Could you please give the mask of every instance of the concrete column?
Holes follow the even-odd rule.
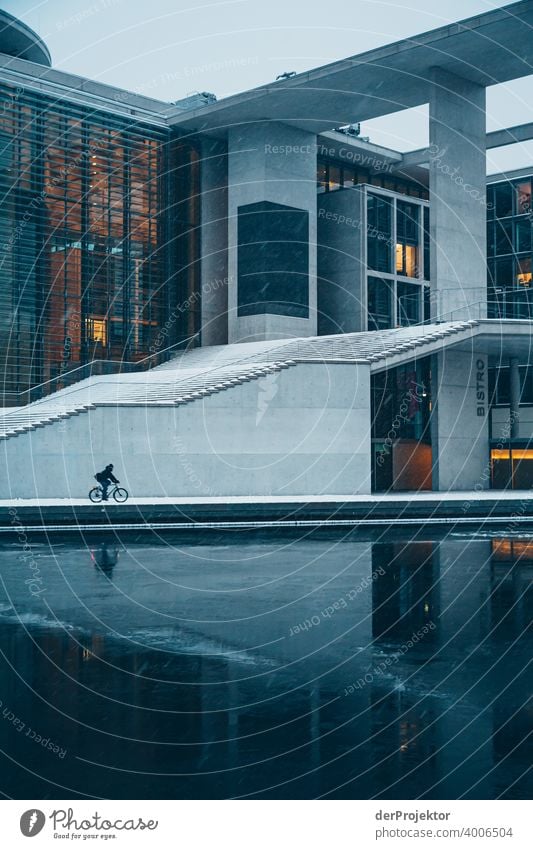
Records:
[[[334,334],[364,331],[368,330],[368,318],[366,280],[366,243],[365,206],[366,196],[363,188],[357,187],[348,191],[340,191],[319,195],[317,207],[318,239],[318,325],[320,334]]]
[[[510,435],[511,439],[515,439],[519,437],[519,433],[520,427],[519,422],[521,389],[520,386],[519,361],[517,358],[510,358],[509,362],[510,394]]]
[[[445,317],[457,320],[486,318],[486,101],[485,88],[437,68],[433,71],[433,81],[429,107],[430,146],[429,151],[431,222],[431,314],[433,318]]]
[[[232,128],[228,134],[228,209],[229,223],[228,246],[228,276],[229,342],[262,340],[317,335],[317,297],[316,276],[317,272],[316,169],[316,135],[274,122],[259,122]],[[308,264],[309,308],[307,316],[294,316],[264,313],[238,316],[238,291],[239,279],[238,256],[238,215],[240,207],[261,202],[271,203],[306,211],[309,217],[309,255]],[[290,291],[286,296],[290,301]]]
[[[201,346],[223,344],[228,342],[228,321],[227,312],[228,290],[228,265],[227,248],[228,230],[227,207],[227,151],[224,143],[204,136],[201,146],[200,195],[201,239]]]
[[[475,490],[480,491],[490,487],[488,384],[487,356],[470,351],[458,351],[448,350],[434,356],[432,360],[431,375],[433,406],[431,422],[433,477],[433,491]]]

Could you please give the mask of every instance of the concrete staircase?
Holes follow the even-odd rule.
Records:
[[[444,342],[451,344],[474,335],[478,321],[468,321],[409,327],[383,331],[216,346],[181,353],[168,362],[150,371],[88,378],[25,407],[0,412],[0,440],[6,440],[103,406],[176,405],[188,404],[247,382],[260,379],[302,362],[339,362],[368,363],[375,371],[392,357],[404,356],[406,360],[429,353]]]
[[[170,370],[163,374],[154,371],[87,379],[74,386],[56,393],[46,400],[37,402],[11,412],[7,411],[0,415],[0,440],[8,439],[84,413],[99,406],[135,406],[146,404],[183,405],[253,380],[257,380],[290,367],[291,362],[241,365],[233,364],[213,370],[183,368]]]

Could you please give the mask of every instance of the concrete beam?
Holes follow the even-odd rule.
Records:
[[[527,141],[533,140],[533,122],[502,129],[488,133],[486,136],[486,150],[493,149]],[[422,165],[428,165],[430,158],[430,149],[427,147],[404,153],[400,162],[393,166],[393,171],[400,171],[407,167]]]

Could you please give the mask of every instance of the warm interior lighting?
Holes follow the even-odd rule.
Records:
[[[510,453],[508,449],[492,449],[491,454],[491,459],[495,461],[510,460]]]
[[[87,336],[90,341],[94,342],[98,342],[105,346],[107,341],[107,337],[106,320],[103,318],[91,318],[86,319],[87,331]]]
[[[399,273],[403,273],[403,246],[400,244],[396,244],[396,271]]]
[[[501,539],[496,539],[492,541],[492,553],[495,560],[507,560],[516,559],[533,560],[533,541],[528,541]]]
[[[404,276],[413,277],[417,277],[417,247],[413,245],[406,245],[399,243],[396,246],[396,272]]]
[[[512,449],[512,456],[514,461],[529,460],[533,460],[533,449]]]
[[[405,248],[406,256],[406,272],[407,276],[412,277],[416,277],[417,255],[417,251],[416,247],[408,244]]]
[[[533,275],[530,271],[526,273],[517,273],[517,283],[520,285],[529,287],[533,279]]]

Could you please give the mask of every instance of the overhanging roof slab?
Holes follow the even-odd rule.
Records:
[[[427,103],[430,97],[432,70],[437,67],[483,86],[490,86],[533,74],[533,0],[523,1],[324,66],[302,74],[239,94],[171,120],[186,130],[222,134],[231,126],[251,122],[273,120],[299,127],[313,133],[320,133],[344,123],[367,120]]]

